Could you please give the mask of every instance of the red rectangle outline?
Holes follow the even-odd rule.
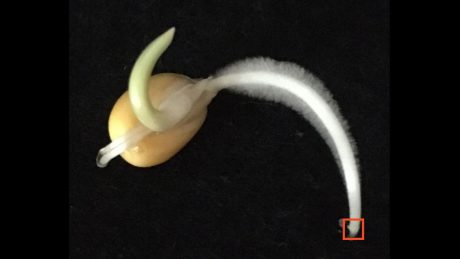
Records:
[[[365,222],[364,218],[342,218],[342,240],[365,240],[364,236],[365,232]],[[361,221],[361,230],[362,228],[361,234],[362,232],[361,237],[354,238],[348,237],[345,236],[346,232],[345,230],[346,222],[347,221]]]

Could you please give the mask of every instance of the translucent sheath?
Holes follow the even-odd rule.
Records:
[[[112,141],[110,144],[99,150],[96,160],[97,166],[101,168],[106,167],[109,162],[114,158],[122,153],[126,150],[136,145],[137,143],[148,135],[152,133],[152,131],[144,126],[140,125],[130,130],[125,134],[118,138]]]

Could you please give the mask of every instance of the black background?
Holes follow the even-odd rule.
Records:
[[[70,258],[389,258],[389,1],[243,1],[239,3],[228,1],[201,2],[197,1],[74,1],[70,2],[70,105],[70,167],[69,176]],[[319,77],[333,94],[350,126],[358,147],[362,175],[363,215],[366,221],[365,241],[342,241],[338,223],[339,218],[348,216],[346,193],[337,167],[330,151],[317,132],[296,113],[283,106],[221,91],[209,106],[207,120],[195,138],[176,156],[164,164],[148,169],[135,168],[117,157],[104,169],[97,168],[95,162],[97,151],[110,142],[107,131],[108,115],[117,98],[126,90],[130,70],[137,56],[148,43],[171,26],[176,26],[176,35],[173,43],[157,64],[154,72],[177,72],[193,77],[206,77],[228,63],[250,56],[263,56],[294,62],[306,68]]]

